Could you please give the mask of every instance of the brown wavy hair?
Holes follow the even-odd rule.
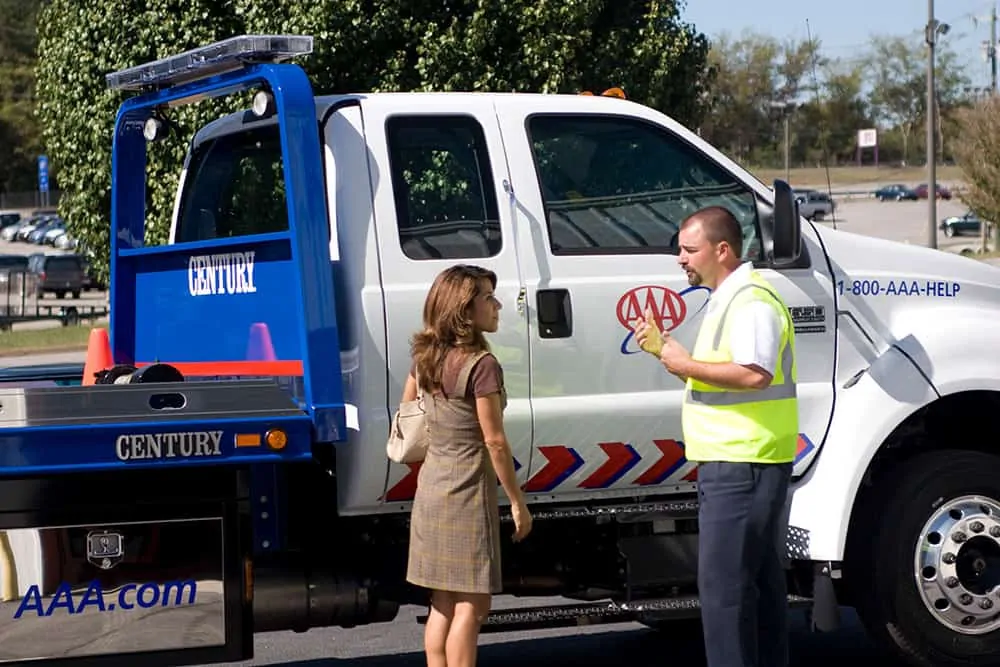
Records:
[[[441,272],[435,279],[427,295],[423,310],[423,329],[414,334],[411,343],[411,353],[415,362],[420,385],[426,392],[440,388],[445,357],[453,349],[457,348],[470,353],[490,350],[482,331],[474,326],[472,315],[473,301],[479,293],[480,282],[486,278],[495,290],[497,278],[493,271],[474,265],[455,265]]]

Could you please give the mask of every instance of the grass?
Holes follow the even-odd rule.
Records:
[[[88,325],[31,330],[20,330],[0,332],[0,357],[66,351],[85,350],[92,326]]]
[[[968,252],[963,250],[962,254],[968,257],[979,260],[996,259],[1000,258],[1000,251],[994,250],[988,250],[984,252],[976,252],[975,250]]]
[[[864,167],[851,166],[849,167],[830,167],[829,172],[830,181],[833,186],[902,183],[912,185],[927,182],[926,167],[909,167],[905,168],[868,166]],[[827,182],[827,174],[825,168],[801,168],[790,170],[790,182],[793,187],[810,186],[825,186]],[[962,172],[957,166],[937,166],[936,175],[938,181],[958,181],[963,179]],[[749,168],[751,172],[765,183],[769,183],[775,179],[785,179],[785,169],[759,169]]]

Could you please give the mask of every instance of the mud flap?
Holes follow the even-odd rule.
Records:
[[[250,593],[250,524],[245,499],[238,498],[240,471],[222,468],[212,471],[154,472],[137,481],[133,470],[127,477],[92,475],[86,482],[73,476],[54,480],[15,480],[0,482],[0,665],[45,664],[79,666],[178,665],[241,661],[252,657],[252,601]],[[121,496],[113,507],[100,502],[98,489],[122,490],[125,481],[133,492],[148,484],[143,495]],[[71,494],[82,501],[76,508],[57,510]],[[179,489],[201,490],[182,499],[175,496]],[[45,507],[24,508],[26,499]]]

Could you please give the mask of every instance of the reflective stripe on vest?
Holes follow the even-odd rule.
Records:
[[[779,341],[779,346],[785,342],[781,353],[780,364],[782,375],[782,382],[759,390],[743,390],[735,391],[722,389],[714,391],[687,389],[685,401],[694,404],[718,406],[726,406],[794,398],[797,396],[796,385],[793,377],[793,357],[791,341]],[[768,293],[780,304],[780,298],[769,289],[753,282],[739,288],[728,301],[718,322],[713,341],[712,350],[717,351],[720,345],[729,309],[739,294],[748,289],[760,289]],[[789,321],[789,327],[794,326]]]

